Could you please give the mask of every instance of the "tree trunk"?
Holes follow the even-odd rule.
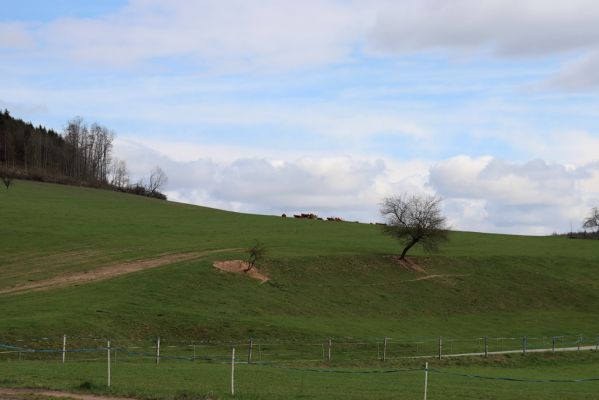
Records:
[[[405,257],[407,253],[419,240],[420,239],[412,239],[412,241],[406,246],[402,252],[401,257],[400,255],[400,260],[405,260]]]

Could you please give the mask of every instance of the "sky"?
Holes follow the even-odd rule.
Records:
[[[243,212],[273,214],[307,212],[365,222],[380,221],[379,208],[384,197],[402,194],[430,194],[442,197],[443,211],[453,229],[488,232],[541,235],[578,229],[592,206],[599,206],[599,3],[595,0],[342,0],[260,0],[102,0],[0,0],[0,109],[8,108],[12,115],[59,131],[75,116],[103,124],[116,132],[114,156],[126,161],[133,180],[142,179],[158,164],[170,178],[164,192],[172,200]]]

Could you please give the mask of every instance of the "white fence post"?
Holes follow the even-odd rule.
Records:
[[[233,395],[235,394],[234,385],[234,378],[235,360],[235,347],[233,347],[232,350],[231,370],[231,395]]]
[[[249,341],[248,354],[248,364],[251,364],[252,362],[253,344],[253,340],[251,337]]]
[[[107,386],[110,387],[111,385],[111,364],[110,355],[111,351],[110,340],[107,340]]]
[[[161,340],[159,336],[157,339],[156,356],[156,364],[159,364],[160,360],[160,346]]]
[[[384,338],[383,355],[383,362],[387,361],[386,360],[387,347],[388,339],[387,337]]]
[[[425,374],[424,391],[424,400],[427,400],[428,382],[428,362],[426,362],[425,365]]]
[[[62,356],[62,361],[63,365],[65,363],[66,353],[66,342],[67,338],[66,333],[64,336],[63,334],[63,339]]]

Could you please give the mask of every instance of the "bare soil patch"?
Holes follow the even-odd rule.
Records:
[[[212,265],[218,269],[226,272],[237,273],[245,275],[253,279],[259,280],[262,284],[266,282],[270,279],[265,275],[263,274],[255,267],[248,271],[246,271],[248,267],[248,263],[244,261],[240,260],[231,260],[229,261],[217,261]]]
[[[424,266],[420,264],[416,258],[410,257],[405,257],[405,259],[401,260],[399,256],[390,256],[391,259],[402,267],[411,270],[415,272],[424,273],[426,273]]]
[[[27,395],[31,395],[55,398],[67,398],[79,400],[129,400],[131,399],[120,397],[112,397],[88,394],[69,393],[69,392],[42,389],[20,388],[0,388],[0,400],[27,399]]]
[[[51,278],[3,289],[0,289],[0,294],[15,294],[36,291],[43,291],[51,289],[77,285],[100,281],[128,274],[134,272],[150,269],[172,264],[183,261],[187,261],[197,259],[209,255],[224,252],[235,251],[240,249],[222,249],[199,252],[191,252],[185,253],[167,254],[153,258],[115,264],[102,267],[89,271],[67,274]]]

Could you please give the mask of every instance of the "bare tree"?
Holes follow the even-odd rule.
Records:
[[[110,173],[111,177],[110,184],[119,188],[124,188],[129,186],[129,175],[127,167],[126,162],[117,158],[113,158],[111,165],[111,171]]]
[[[151,172],[149,182],[147,187],[148,193],[154,194],[158,192],[167,184],[168,180],[167,176],[162,169],[157,165]]]
[[[590,214],[583,222],[583,228],[587,228],[592,229],[596,228],[599,233],[599,207],[593,207],[591,210]]]
[[[266,247],[261,241],[257,240],[253,246],[247,250],[248,255],[248,266],[244,272],[248,272],[254,267],[257,262],[263,259],[266,254]]]
[[[385,197],[381,205],[380,213],[386,220],[384,232],[399,240],[404,247],[399,260],[404,260],[407,253],[412,247],[418,243],[427,251],[437,251],[440,243],[447,240],[447,231],[446,218],[442,216],[440,208],[441,199],[435,196],[421,195]]]

